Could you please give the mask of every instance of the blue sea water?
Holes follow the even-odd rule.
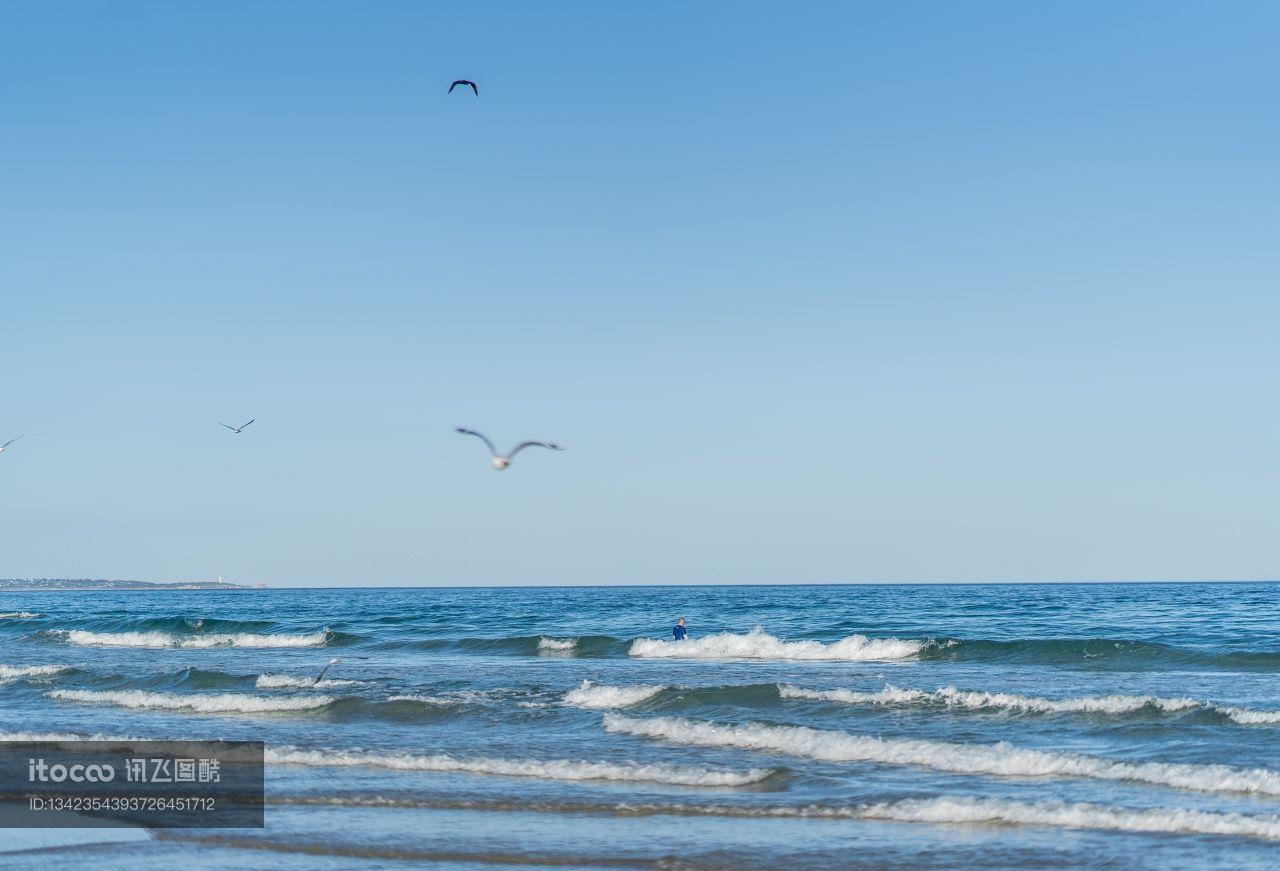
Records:
[[[1280,584],[1128,584],[291,590],[0,593],[0,741],[58,735],[265,740],[269,749],[265,830],[178,830],[67,836],[0,830],[0,866],[39,869],[59,862],[101,868],[384,868],[433,862],[458,869],[534,864],[567,868],[1094,867],[1274,867],[1280,857]],[[670,626],[688,617],[689,640],[671,642]],[[333,656],[341,659],[317,687],[312,680]]]

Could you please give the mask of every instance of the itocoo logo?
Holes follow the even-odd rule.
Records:
[[[41,759],[29,759],[29,782],[51,782],[60,783],[69,781],[77,783],[90,782],[104,783],[114,781],[115,771],[112,765],[89,764],[74,764],[69,766],[58,763],[50,765]]]

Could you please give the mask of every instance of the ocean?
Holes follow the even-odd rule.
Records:
[[[371,589],[0,593],[0,741],[82,736],[265,740],[268,806],[265,829],[0,831],[0,866],[126,868],[388,868],[435,862],[445,867],[684,868],[983,867],[1272,868],[1280,861],[1280,585],[1276,584],[1120,584]],[[690,639],[673,643],[669,629],[683,615]],[[333,656],[341,659],[317,686],[313,679]]]

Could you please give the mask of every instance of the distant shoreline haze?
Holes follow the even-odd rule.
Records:
[[[263,583],[243,584],[221,581],[186,581],[160,582],[114,579],[0,579],[0,592],[98,591],[287,590],[312,589],[390,590],[403,589],[514,589],[637,588],[836,587],[963,586],[1119,586],[1209,584],[1280,584],[1280,579],[1185,579],[1040,581],[1032,580],[998,580],[986,581],[964,580],[884,581],[810,582],[701,582],[697,581],[577,584],[451,584],[447,583],[397,584],[269,584]]]
[[[0,592],[15,591],[27,592],[50,591],[141,590],[199,590],[220,589],[237,590],[252,589],[253,587],[221,581],[194,581],[154,582],[114,579],[34,579],[0,579]],[[257,585],[258,589],[266,585]]]

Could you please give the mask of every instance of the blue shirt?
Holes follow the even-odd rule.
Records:
[[[677,625],[672,629],[674,638],[677,641],[685,640],[687,634],[686,629],[683,625]]]

